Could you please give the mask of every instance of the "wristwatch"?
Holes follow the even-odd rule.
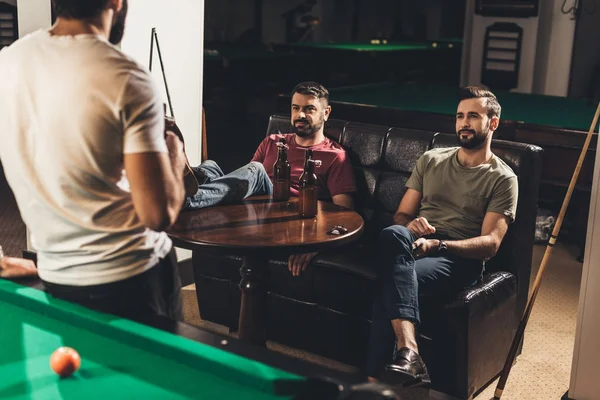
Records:
[[[447,245],[445,241],[441,240],[439,240],[438,251],[438,253],[446,252],[447,250]]]

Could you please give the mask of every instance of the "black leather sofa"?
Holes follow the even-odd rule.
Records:
[[[405,191],[404,185],[420,155],[431,148],[455,146],[455,135],[334,120],[329,120],[325,127],[326,134],[341,143],[349,152],[355,171],[358,190],[355,199],[356,208],[366,221],[365,232],[359,242],[336,251],[319,254],[301,276],[295,278],[288,272],[286,259],[274,259],[269,262],[268,339],[360,367],[365,362],[377,257],[377,236],[382,228],[391,224],[391,219]],[[518,176],[520,189],[516,222],[511,225],[497,255],[487,263],[483,280],[473,287],[451,296],[421,299],[422,321],[419,332],[420,351],[430,370],[433,389],[461,399],[468,399],[492,380],[501,370],[520,317],[525,307],[529,287],[542,149],[528,144],[496,140],[492,144],[494,152],[510,165]],[[196,251],[193,255],[193,266],[201,317],[205,320],[224,325],[235,331],[238,322],[240,299],[239,287],[241,261],[240,257],[206,254]],[[289,116],[271,116],[267,134],[289,129]]]

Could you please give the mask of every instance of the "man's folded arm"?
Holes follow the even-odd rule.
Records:
[[[175,222],[183,204],[185,193],[183,181],[184,160],[182,164],[180,159],[169,155],[169,153],[148,152],[144,153],[133,153],[124,155],[124,165],[130,187],[133,204],[137,214],[143,224],[150,229],[160,231],[167,229]]]

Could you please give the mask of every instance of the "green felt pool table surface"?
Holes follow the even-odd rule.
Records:
[[[434,41],[412,42],[391,42],[375,44],[368,42],[359,43],[355,42],[339,43],[315,42],[296,43],[289,46],[297,48],[337,50],[363,52],[398,52],[414,50],[431,50],[447,48],[461,45],[462,40],[449,38],[451,39],[442,39]]]
[[[378,52],[400,51],[415,50],[426,50],[434,48],[430,45],[426,44],[381,44],[359,43],[312,43],[308,44],[298,44],[294,47],[303,48],[313,48],[337,50],[359,51]]]
[[[157,399],[217,398],[224,399],[282,399],[291,397],[276,394],[276,382],[302,382],[302,377],[217,348],[131,321],[95,312],[73,304],[51,298],[42,291],[0,280],[0,378],[0,399],[130,399],[134,398]],[[60,346],[70,346],[78,351],[82,360],[80,370],[70,377],[62,379],[52,371],[49,365],[50,355]]]
[[[457,88],[441,85],[383,83],[372,84],[331,89],[331,101],[338,102],[362,104],[380,107],[436,113],[450,115],[455,115],[457,104]],[[501,91],[495,93],[502,107],[501,119],[553,127],[588,131],[596,107],[587,103],[585,100],[554,96],[549,96]]]

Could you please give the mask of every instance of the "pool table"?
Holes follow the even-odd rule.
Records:
[[[336,398],[341,397],[339,383],[347,395],[351,390],[355,395],[348,398],[363,398],[365,391],[356,390],[332,375],[324,376],[320,367],[253,346],[245,345],[234,339],[223,337],[183,324],[160,318],[148,322],[151,326],[95,312],[77,305],[52,298],[41,290],[0,279],[0,399],[133,399],[189,399],[193,398],[248,399],[280,399],[303,398]],[[82,360],[80,369],[69,378],[59,378],[49,367],[50,354],[60,346],[68,346],[78,350]],[[374,398],[389,398],[389,387],[382,391],[380,386],[376,392],[382,395]],[[311,372],[320,375],[322,379],[306,378]]]
[[[449,116],[453,122],[456,111],[458,90],[456,86],[429,84],[419,84],[388,82],[331,89],[331,100],[336,103],[361,105],[405,111],[415,111]],[[581,99],[573,99],[564,97],[527,94],[505,91],[494,91],[502,107],[501,120],[506,121],[517,122],[549,127],[588,131],[596,106]],[[453,129],[453,123],[448,129]]]
[[[374,82],[392,78],[402,81],[424,81],[434,79],[438,82],[449,84],[458,84],[460,72],[462,49],[462,39],[441,39],[435,41],[371,43],[312,43],[274,44],[273,48],[284,51],[310,55],[317,65],[316,72],[323,74],[316,79],[329,86],[337,82],[333,76],[347,75],[346,79],[340,79],[351,84]]]

